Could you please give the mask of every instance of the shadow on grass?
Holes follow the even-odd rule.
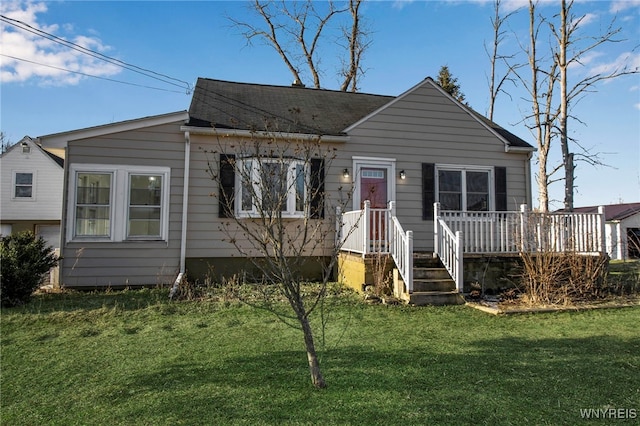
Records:
[[[207,363],[167,363],[159,370],[132,377],[102,397],[115,406],[126,404],[128,416],[160,424],[180,412],[180,420],[187,424],[223,423],[270,424],[296,423],[313,424],[427,424],[575,423],[580,421],[580,408],[639,408],[640,401],[640,338],[625,340],[604,336],[581,338],[555,338],[531,339],[516,337],[480,340],[443,349],[414,343],[402,351],[375,350],[360,346],[350,346],[325,352],[322,358],[323,371],[329,386],[326,390],[316,392],[311,386],[303,352],[289,351],[269,352],[259,356],[239,356]]]

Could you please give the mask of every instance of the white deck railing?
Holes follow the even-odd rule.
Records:
[[[543,251],[564,252],[569,251],[588,254],[605,253],[605,233],[604,208],[600,208],[598,213],[545,213],[531,212],[524,206],[517,212],[477,212],[441,211],[439,203],[434,203],[434,252],[441,260],[455,282],[459,292],[463,291],[463,253],[502,254]],[[388,209],[371,209],[369,201],[364,201],[363,209],[342,213],[338,211],[338,236],[341,249],[365,255],[372,253],[391,254],[409,292],[413,291],[413,231],[404,231],[395,214],[395,202],[390,202]]]
[[[395,202],[389,202],[390,218],[390,249],[392,257],[405,284],[408,293],[413,293],[413,231],[407,231],[405,232],[396,216],[395,207]]]
[[[463,292],[463,255],[462,236],[461,231],[452,231],[442,217],[435,215],[434,211],[434,253],[438,256],[454,281],[456,285],[456,289],[461,293]]]
[[[558,252],[570,251],[579,253],[594,254],[605,251],[604,228],[604,214],[602,209],[597,213],[547,213],[529,212],[524,204],[519,212],[477,212],[439,211],[438,202],[434,206],[434,216],[442,218],[453,232],[461,232],[464,253],[511,253],[545,251]]]
[[[341,250],[360,253],[364,256],[371,253],[391,254],[402,278],[406,284],[408,292],[412,292],[413,276],[413,235],[411,231],[404,231],[399,221],[395,216],[395,203],[390,201],[388,209],[370,209],[370,203],[367,199],[363,205],[364,209],[342,213],[338,212],[338,227],[341,240]]]

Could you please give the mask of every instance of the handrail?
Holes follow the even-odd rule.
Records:
[[[395,202],[389,202],[390,218],[390,249],[392,257],[405,284],[408,293],[413,293],[413,231],[407,231],[405,232],[395,214]]]
[[[453,232],[448,226],[441,216],[437,216],[439,208],[438,205],[434,210],[434,253],[438,256],[456,284],[456,288],[459,293],[463,293],[463,258],[462,235],[461,231]]]
[[[364,256],[370,253],[382,253],[391,254],[409,293],[413,291],[413,231],[404,231],[395,214],[395,202],[390,201],[387,209],[371,209],[369,200],[363,202],[363,209],[342,213],[340,209],[336,211],[338,217],[336,226],[339,231],[338,241],[341,250],[360,253]]]

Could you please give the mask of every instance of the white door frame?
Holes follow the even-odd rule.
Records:
[[[362,168],[385,168],[387,171],[387,194],[388,198],[387,203],[387,207],[389,201],[396,201],[396,180],[395,176],[396,172],[396,160],[391,158],[367,157],[357,157],[355,156],[351,158],[353,159],[352,169],[354,172],[354,180],[353,209],[356,210],[360,208],[361,199],[361,182],[360,180]]]

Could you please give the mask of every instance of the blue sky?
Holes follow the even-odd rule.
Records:
[[[2,22],[1,57],[2,71],[0,129],[15,143],[25,135],[37,136],[188,109],[190,97],[180,80],[193,85],[198,77],[288,86],[293,78],[274,51],[259,42],[250,47],[226,17],[245,17],[252,20],[243,1],[210,1],[181,2],[165,1],[83,1],[17,2],[4,0],[0,6],[2,14],[124,62],[176,79],[161,81],[92,58]],[[398,95],[428,76],[435,77],[442,65],[447,65],[458,81],[471,107],[484,114],[487,110],[489,61],[483,45],[492,42],[492,1],[408,1],[373,1],[365,3],[363,15],[371,32],[372,43],[363,61],[366,71],[360,86],[361,92]],[[640,201],[640,76],[636,74],[600,84],[576,105],[573,112],[584,124],[572,122],[572,135],[593,152],[603,152],[602,160],[610,167],[594,167],[579,163],[577,171],[576,206]],[[640,65],[640,0],[579,2],[575,6],[576,16],[586,15],[583,32],[592,35],[602,32],[615,16],[621,42],[600,46],[584,59],[584,66],[575,69],[574,76],[585,76],[594,69],[605,69],[623,61],[635,67]],[[511,97],[502,95],[498,100],[494,120],[534,145],[535,141],[521,120],[529,109],[522,88],[510,87]],[[520,11],[510,20],[502,47],[505,53],[521,53],[517,39],[525,40],[528,32],[526,11]],[[332,40],[328,38],[322,54],[323,86],[330,89],[338,88]],[[543,1],[538,9],[550,19],[558,9],[558,1]],[[12,57],[102,77],[98,79],[18,60]],[[513,10],[527,2],[522,0],[502,0],[506,10]],[[551,185],[551,198],[562,200],[562,183]],[[552,164],[559,161],[558,152],[552,154]]]

